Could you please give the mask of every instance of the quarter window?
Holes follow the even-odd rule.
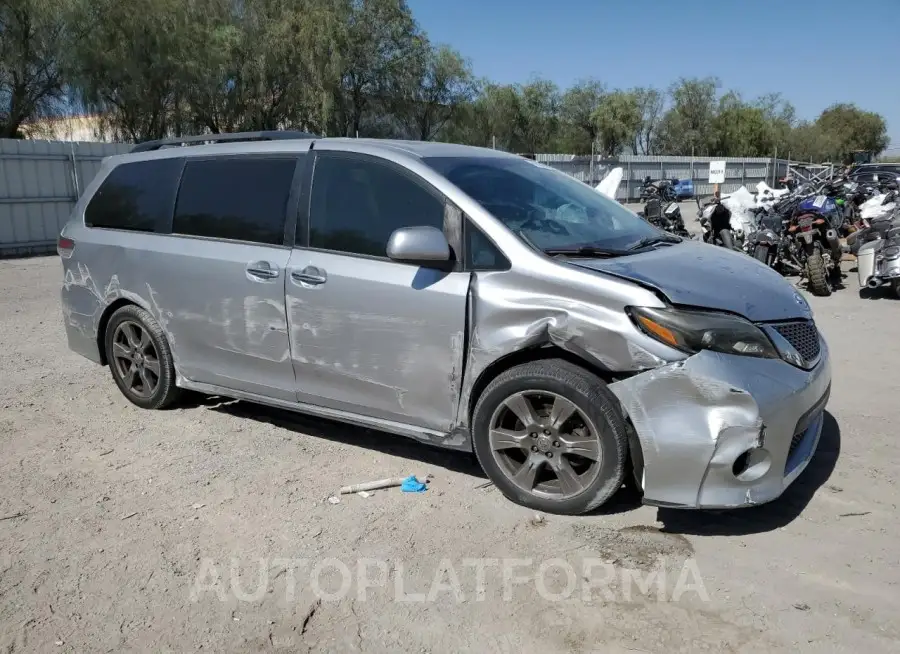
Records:
[[[443,230],[445,204],[409,176],[387,164],[365,158],[319,152],[316,159],[310,207],[310,247],[371,256],[385,257],[387,243],[394,230],[404,227],[419,226],[432,226]]]
[[[165,224],[171,216],[178,178],[183,162],[182,158],[166,158],[162,159],[121,164],[112,170],[102,183],[85,210],[85,224],[90,227],[147,232],[153,232],[157,225]]]
[[[188,161],[185,166],[175,210],[172,233],[226,239],[282,246],[284,242],[285,219],[296,163],[296,158],[234,158]]]
[[[504,270],[509,268],[510,264],[508,260],[497,248],[483,232],[470,221],[466,221],[466,264],[469,269],[476,270]]]

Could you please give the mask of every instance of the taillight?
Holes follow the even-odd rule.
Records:
[[[63,236],[59,236],[57,246],[57,251],[60,257],[66,259],[70,258],[74,252],[75,244],[74,240]]]

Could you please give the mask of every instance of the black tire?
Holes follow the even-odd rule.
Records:
[[[622,487],[628,460],[628,436],[619,401],[602,380],[586,370],[564,360],[546,359],[519,365],[502,373],[489,384],[479,398],[473,413],[472,428],[474,451],[483,469],[496,486],[509,500],[532,509],[556,514],[577,515],[588,512],[605,503]],[[600,461],[596,463],[595,477],[576,495],[560,499],[542,497],[517,486],[494,456],[490,441],[491,421],[504,402],[513,395],[524,392],[533,393],[547,392],[561,397],[575,405],[579,413],[594,424],[599,441]]]
[[[897,299],[900,299],[900,279],[896,279],[891,282],[891,287],[894,294]]]
[[[123,395],[135,405],[145,409],[163,409],[170,406],[180,398],[181,390],[176,385],[176,378],[172,353],[164,333],[160,326],[147,311],[135,305],[126,305],[115,311],[108,321],[104,338],[106,357],[113,378]],[[127,386],[114,354],[114,339],[120,326],[125,323],[136,324],[145,331],[155,352],[159,370],[156,385],[148,397],[143,397]]]
[[[832,288],[829,282],[824,259],[820,252],[816,251],[807,258],[806,265],[810,291],[817,296],[826,297],[832,295]]]
[[[754,258],[768,266],[769,264],[769,248],[765,246],[759,245],[754,248]]]

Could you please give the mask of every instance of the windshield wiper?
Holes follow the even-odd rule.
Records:
[[[654,236],[645,237],[641,239],[627,249],[631,251],[637,250],[659,244],[668,243],[678,243],[682,242],[682,238],[672,235],[658,235]]]
[[[544,254],[552,255],[560,255],[578,257],[608,257],[623,256],[631,253],[627,250],[604,248],[586,246],[584,247],[562,248],[547,248],[543,249]]]

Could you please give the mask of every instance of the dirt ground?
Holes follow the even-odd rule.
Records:
[[[896,652],[900,646],[900,526],[897,519],[898,321],[900,303],[887,297],[861,299],[849,275],[846,289],[810,302],[832,349],[834,380],[823,439],[812,464],[780,500],[766,506],[731,512],[681,512],[641,506],[624,493],[600,513],[582,518],[540,516],[510,503],[489,485],[471,459],[387,435],[238,402],[205,397],[165,413],[141,411],[122,398],[107,371],[67,351],[59,306],[60,262],[54,257],[0,261],[0,647],[2,652],[188,651],[483,652]],[[429,491],[410,495],[395,489],[328,502],[340,485],[393,476],[433,474]]]

